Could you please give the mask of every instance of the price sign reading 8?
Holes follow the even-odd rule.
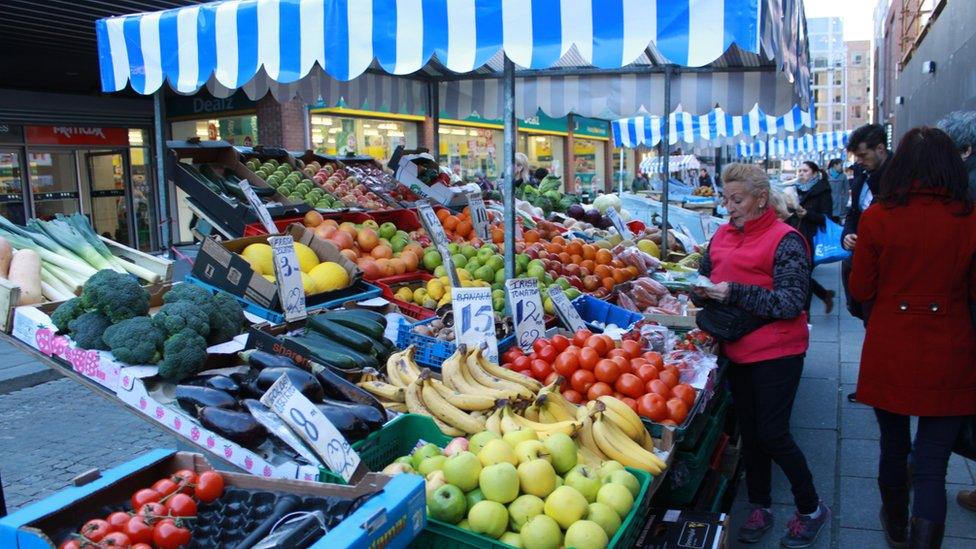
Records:
[[[543,310],[538,283],[534,278],[508,279],[505,284],[508,300],[508,304],[513,316],[515,330],[519,346],[526,351],[531,350],[533,342],[545,334],[545,325],[543,317]]]
[[[317,441],[319,437],[319,432],[315,425],[305,418],[302,412],[296,408],[291,408],[289,414],[296,424],[304,430],[310,441]]]
[[[498,362],[498,350],[495,329],[495,316],[491,296],[491,288],[461,288],[453,287],[452,292],[452,305],[455,322],[455,340],[457,345],[479,346],[487,342],[487,349],[485,353],[488,359],[496,363]]]
[[[279,298],[287,320],[294,320],[303,318],[307,316],[304,289],[296,255],[294,249],[294,241],[290,235],[283,236],[272,236],[267,239],[272,248]]]

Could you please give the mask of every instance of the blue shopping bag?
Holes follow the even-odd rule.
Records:
[[[842,247],[842,238],[843,228],[831,220],[826,218],[824,227],[818,230],[813,239],[813,259],[814,265],[836,262],[841,261],[850,257],[851,253]]]

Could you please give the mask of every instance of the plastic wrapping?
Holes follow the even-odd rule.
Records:
[[[640,273],[650,273],[661,267],[661,261],[633,246],[627,246],[619,245],[612,250],[614,257],[622,261],[627,265],[636,267]]]

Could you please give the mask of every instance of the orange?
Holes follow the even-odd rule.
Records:
[[[551,241],[556,244],[563,245],[567,244],[566,243],[565,239],[561,236],[557,236],[553,238],[552,237]]]
[[[559,260],[563,265],[570,263],[571,259],[571,257],[569,253],[565,252],[562,252],[558,254]]]
[[[575,254],[571,255],[571,262],[578,265],[583,261],[583,257],[577,253],[578,254]]]
[[[583,258],[587,260],[591,260],[595,259],[597,249],[594,245],[586,244],[582,246],[582,252]]]
[[[598,264],[609,265],[613,258],[612,254],[609,250],[603,249],[599,249],[596,253],[595,259]]]
[[[470,216],[470,208],[467,206],[463,208],[462,212],[462,216]]]
[[[445,230],[449,231],[454,232],[456,228],[459,223],[459,218],[453,215],[449,215],[440,220],[441,221]]]
[[[578,240],[573,240],[567,244],[566,249],[569,254],[574,255],[581,255],[582,251],[582,241]]]
[[[504,242],[504,238],[505,234],[503,229],[499,228],[496,228],[491,230],[492,236],[492,242],[498,244]]]
[[[531,243],[538,242],[540,238],[539,234],[536,230],[532,229],[524,232],[523,236],[526,243]]]
[[[551,254],[560,254],[563,250],[563,246],[557,243],[552,242],[548,244],[547,243],[546,248],[547,252]]]
[[[614,258],[610,263],[611,266],[615,268],[624,268],[626,265],[621,260]]]
[[[613,273],[612,268],[606,265],[597,265],[594,270],[594,274],[602,279],[604,278],[611,277]]]
[[[628,265],[625,269],[631,276],[631,278],[637,277],[638,276],[640,272],[638,268],[637,267],[632,265]]]
[[[580,266],[585,269],[591,273],[595,272],[595,268],[596,266],[595,262],[591,259],[586,259],[581,262]]]
[[[611,277],[607,277],[602,279],[602,287],[609,291],[613,289],[616,285],[616,281]]]
[[[448,217],[451,213],[448,209],[444,208],[443,208],[436,210],[436,214],[437,218],[443,222],[444,218]]]
[[[622,283],[630,279],[629,273],[623,269],[613,269],[612,275],[614,280],[618,283]]]
[[[455,231],[458,235],[464,237],[468,237],[471,233],[473,227],[471,221],[464,219],[457,224]]]

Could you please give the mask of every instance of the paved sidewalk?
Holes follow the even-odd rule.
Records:
[[[848,314],[844,305],[839,263],[816,268],[815,275],[820,282],[837,293],[834,312],[828,316],[823,315],[823,304],[815,299],[813,306],[811,341],[792,416],[792,432],[807,457],[820,496],[834,510],[830,531],[824,530],[815,548],[886,547],[878,519],[880,503],[876,481],[878,457],[878,430],[873,411],[865,405],[848,403],[846,397],[855,387],[864,332],[861,322]],[[976,465],[955,455],[951,458],[947,477],[948,509],[944,548],[976,547],[976,515],[959,507],[954,500],[956,491],[976,485]],[[780,470],[773,465],[773,511],[776,517],[775,527],[756,548],[776,547],[794,510],[789,484]],[[748,511],[745,486],[741,481],[732,514],[732,538]],[[734,542],[732,546],[749,547]]]

